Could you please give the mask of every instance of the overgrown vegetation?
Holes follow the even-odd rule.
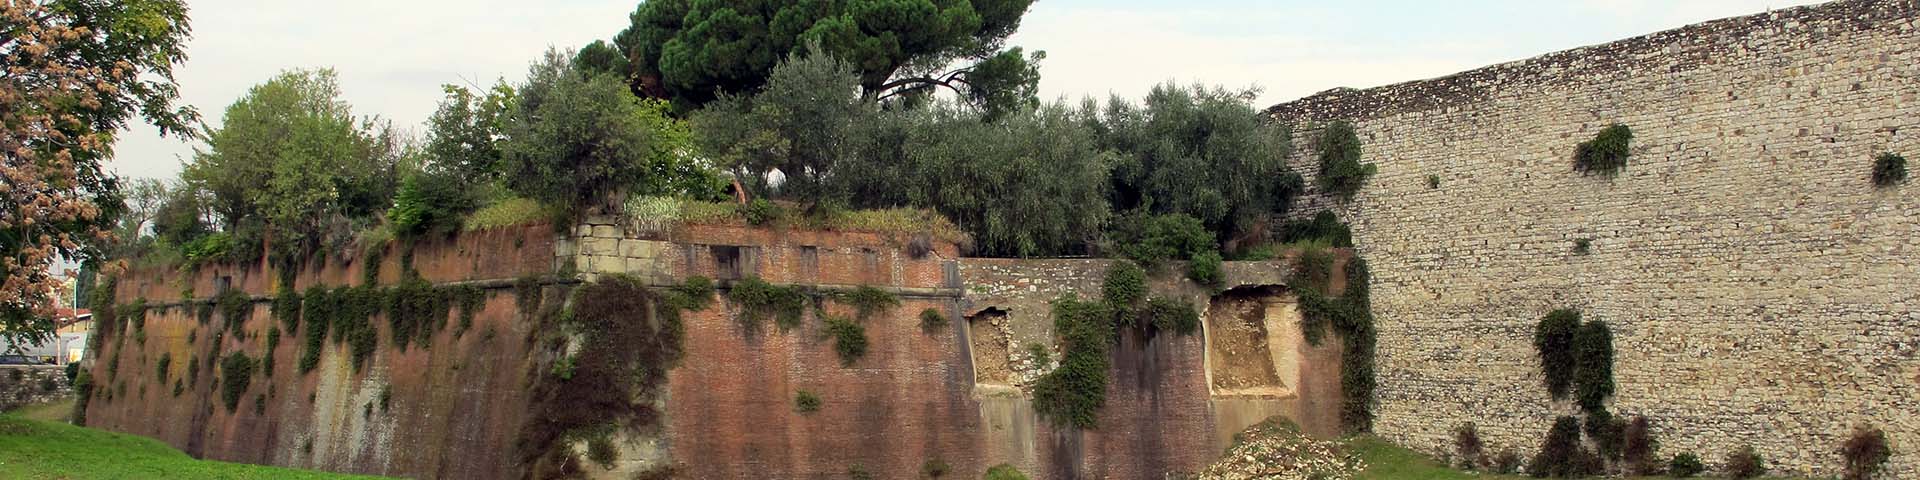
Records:
[[[1322,189],[1346,199],[1351,199],[1371,176],[1377,173],[1377,165],[1361,162],[1361,145],[1352,124],[1343,120],[1332,122],[1322,131],[1317,145],[1319,172],[1317,179]]]
[[[1845,478],[1849,480],[1870,480],[1882,472],[1892,455],[1884,432],[1869,425],[1856,425],[1853,431],[1840,447],[1846,473]]]
[[[797,412],[804,413],[810,413],[818,411],[822,404],[821,398],[815,393],[805,390],[798,390],[795,396],[795,408]]]
[[[1698,475],[1706,470],[1705,466],[1698,456],[1691,452],[1682,452],[1674,457],[1668,464],[1667,474],[1676,478],[1689,478]]]
[[[242,395],[250,384],[256,365],[256,360],[240,352],[235,352],[228,355],[221,363],[221,377],[222,399],[228,411],[234,411],[237,407]]]
[[[1884,152],[1875,157],[1872,170],[1871,178],[1875,186],[1883,188],[1895,186],[1906,181],[1908,177],[1908,170],[1906,164],[1906,160],[1903,156],[1890,152]]]
[[[1491,458],[1486,458],[1484,451],[1484,445],[1479,437],[1476,425],[1470,422],[1457,427],[1454,431],[1454,457],[1461,468],[1470,470],[1489,466]]]
[[[797,327],[801,324],[806,308],[807,296],[799,287],[774,285],[755,277],[749,277],[733,282],[730,286],[728,293],[729,299],[740,306],[741,310],[737,317],[748,332],[757,332],[769,318],[783,331]]]
[[[1000,464],[989,468],[984,476],[984,480],[1028,480],[1028,477],[1022,473],[1016,468],[1007,464]]]
[[[857,286],[853,291],[840,294],[836,297],[838,301],[856,307],[856,314],[855,319],[864,322],[876,314],[884,312],[900,304],[898,297],[887,291],[867,285]]]
[[[1289,290],[1295,294],[1299,304],[1303,337],[1311,344],[1316,345],[1324,339],[1324,332],[1330,326],[1342,339],[1341,381],[1343,394],[1341,411],[1343,428],[1351,433],[1370,432],[1372,422],[1371,401],[1376,382],[1373,364],[1376,336],[1370,298],[1370,272],[1365,261],[1357,256],[1350,258],[1344,268],[1346,288],[1338,297],[1329,294],[1334,259],[1331,253],[1318,248],[1302,249],[1296,258],[1293,275],[1288,281]]]
[[[1574,158],[1574,169],[1585,174],[1598,174],[1608,176],[1616,175],[1621,168],[1625,167],[1631,154],[1630,146],[1633,135],[1629,127],[1616,123],[1604,128],[1592,139],[1581,143],[1576,147]]]
[[[864,326],[857,322],[846,318],[829,316],[824,318],[826,334],[833,339],[835,350],[843,365],[850,365],[866,354],[868,343]]]
[[[1729,452],[1723,462],[1724,473],[1730,478],[1739,479],[1757,478],[1765,474],[1767,470],[1766,463],[1763,457],[1750,445],[1744,445]]]
[[[1054,301],[1052,308],[1055,335],[1059,336],[1064,349],[1060,365],[1035,381],[1033,391],[1034,411],[1060,425],[1086,429],[1097,425],[1099,411],[1103,406],[1108,381],[1107,372],[1110,362],[1108,350],[1115,332],[1111,322],[1111,309],[1103,302],[1088,302],[1066,297]]]
[[[1603,467],[1600,457],[1581,443],[1580,421],[1574,417],[1561,416],[1556,420],[1539,451],[1529,463],[1527,472],[1532,476],[1538,478],[1552,477],[1559,478],[1585,477],[1602,473]]]
[[[924,331],[931,332],[936,332],[944,328],[949,324],[949,320],[937,309],[933,308],[927,308],[922,311],[919,317],[921,321],[921,326]]]
[[[1605,401],[1615,392],[1612,372],[1613,350],[1610,327],[1602,320],[1581,321],[1581,312],[1571,309],[1557,309],[1545,315],[1535,327],[1534,345],[1540,360],[1548,391],[1556,399],[1564,399],[1571,393],[1578,404],[1588,413],[1603,412]]]
[[[531,391],[530,414],[514,446],[519,460],[535,478],[575,467],[579,462],[567,445],[607,433],[608,427],[633,429],[656,428],[661,414],[654,405],[665,383],[667,372],[678,364],[683,355],[684,328],[678,315],[660,315],[665,301],[635,278],[614,274],[576,288],[565,312],[558,315],[541,341],[542,355],[555,361],[566,357],[572,364],[570,376],[541,375]]]

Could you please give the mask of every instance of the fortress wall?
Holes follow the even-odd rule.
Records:
[[[1920,300],[1920,182],[1878,189],[1869,180],[1872,157],[1886,150],[1920,158],[1920,2],[1850,0],[1711,22],[1431,79],[1363,90],[1340,89],[1271,107],[1272,117],[1297,126],[1303,148],[1291,162],[1304,173],[1314,172],[1312,143],[1327,120],[1350,119],[1378,172],[1350,203],[1313,196],[1306,204],[1334,209],[1352,225],[1358,249],[1373,266],[1373,303],[1379,326],[1377,431],[1388,439],[1428,451],[1450,450],[1452,428],[1474,421],[1492,451],[1537,449],[1554,417],[1576,413],[1576,407],[1547,397],[1531,340],[1533,324],[1550,309],[1573,306],[1612,325],[1616,352],[1614,412],[1651,417],[1664,456],[1693,450],[1714,465],[1732,447],[1753,444],[1781,474],[1834,475],[1841,469],[1840,442],[1857,422],[1884,428],[1894,448],[1893,476],[1920,475]],[[1617,177],[1584,176],[1572,169],[1574,146],[1615,121],[1633,128],[1633,157]],[[1590,254],[1574,253],[1576,239],[1591,239]]]
[[[136,330],[128,318],[117,335],[97,335],[102,343],[89,352],[95,388],[86,413],[89,426],[156,438],[199,458],[360,473],[447,478],[485,478],[514,470],[512,455],[473,455],[477,452],[511,452],[526,408],[525,382],[530,364],[521,339],[531,332],[511,289],[491,288],[467,332],[456,331],[457,306],[430,342],[402,351],[393,346],[384,314],[373,318],[378,344],[362,369],[353,368],[349,346],[328,339],[316,368],[305,375],[298,370],[306,337],[271,316],[268,299],[276,293],[278,274],[261,265],[208,265],[190,273],[166,269],[135,269],[118,276],[117,298],[122,305],[144,297],[150,306],[142,328]],[[531,225],[443,238],[423,239],[411,246],[413,265],[425,279],[437,283],[512,279],[549,272],[553,257],[551,226]],[[345,255],[316,259],[295,275],[295,287],[361,285],[364,255]],[[257,367],[233,410],[224,405],[220,359],[237,351],[256,359],[271,354],[275,364],[272,372]],[[222,276],[235,288],[254,297],[247,320],[231,331],[222,315],[198,316]],[[382,284],[397,282],[402,272],[400,246],[390,245],[381,263]],[[283,329],[278,348],[267,351],[268,330]],[[196,295],[191,307],[181,305],[180,296],[189,284]]]

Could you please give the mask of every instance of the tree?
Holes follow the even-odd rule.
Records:
[[[500,179],[500,143],[505,140],[504,125],[508,108],[516,101],[514,89],[502,81],[482,94],[477,94],[464,87],[449,85],[442,86],[446,96],[429,119],[425,151],[430,163],[429,167],[447,171],[467,180],[469,185],[483,185]]]
[[[630,17],[630,26],[615,36],[614,43],[629,62],[628,72],[635,90],[649,97],[669,99],[681,110],[690,110],[729,93],[747,93],[763,85],[776,65],[811,41],[855,66],[863,92],[873,98],[946,87],[993,111],[1006,111],[1018,104],[1037,105],[1032,94],[1040,55],[1025,56],[1019,49],[1004,49],[1004,40],[1016,30],[1032,0],[811,0],[792,2],[757,0],[654,0],[641,3]],[[948,72],[946,68],[960,61],[971,64]]]
[[[1266,223],[1273,213],[1285,210],[1302,186],[1301,178],[1283,163],[1292,148],[1290,131],[1268,122],[1249,103],[1252,92],[1162,84],[1152,89],[1140,107],[1116,98],[1110,101],[1099,125],[1103,146],[1120,154],[1112,176],[1113,208],[1117,211],[1143,210],[1155,214],[1184,214],[1198,219],[1217,236],[1225,238],[1264,234]]]
[[[236,235],[244,252],[254,252],[259,239],[251,236],[268,224],[277,229],[277,243],[301,251],[311,248],[342,219],[369,218],[389,208],[402,172],[403,141],[390,123],[372,117],[361,119],[353,116],[349,105],[342,101],[336,73],[329,69],[287,71],[253,88],[226,109],[222,127],[207,132],[208,149],[198,150],[181,175],[192,187],[207,192],[223,229]]]
[[[501,169],[508,187],[520,194],[558,207],[577,208],[609,199],[619,189],[635,195],[662,194],[709,195],[719,187],[718,180],[705,165],[691,157],[691,134],[685,124],[668,117],[666,103],[634,98],[620,79],[607,73],[578,69],[573,53],[550,49],[542,60],[531,66],[527,82],[516,90],[518,95],[505,120],[506,141],[501,145]]]
[[[190,35],[186,6],[178,0],[13,0],[0,3],[0,115],[0,176],[7,178],[0,207],[0,263],[6,267],[0,279],[0,344],[36,343],[52,337],[53,281],[48,272],[56,261],[97,263],[122,205],[117,179],[101,169],[101,160],[111,155],[114,136],[136,113],[164,135],[193,136],[189,128],[199,117],[191,107],[175,106],[178,95],[171,68],[186,60],[185,43]]]
[[[1054,103],[1034,111],[1013,115],[994,123],[981,122],[978,114],[952,108],[935,108],[923,121],[910,127],[913,134],[905,148],[910,169],[905,178],[913,179],[908,196],[912,205],[936,210],[973,234],[979,255],[1023,257],[1085,253],[1108,218],[1104,185],[1111,156],[1097,149],[1093,133],[1085,128],[1084,117],[1090,113]],[[870,160],[869,164],[886,164],[886,156]]]
[[[774,68],[765,87],[749,96],[727,96],[692,115],[689,121],[700,134],[696,137],[702,150],[735,175],[748,189],[762,196],[776,196],[806,201],[847,201],[843,192],[828,191],[826,183],[837,172],[838,161],[858,136],[854,131],[880,111],[876,105],[862,100],[853,66],[831,55],[811,52],[795,56]],[[777,193],[767,181],[767,173],[777,169],[785,178]]]
[[[160,208],[170,195],[169,187],[163,180],[148,178],[133,179],[125,189],[124,206],[123,213],[115,233],[120,241],[131,244],[146,235],[147,229],[158,214]]]

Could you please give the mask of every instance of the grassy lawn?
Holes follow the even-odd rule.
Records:
[[[64,403],[27,407],[0,415],[0,470],[5,478],[23,480],[142,479],[325,479],[374,478],[243,464],[196,460],[161,442],[148,438],[68,425],[61,420],[70,406]]]

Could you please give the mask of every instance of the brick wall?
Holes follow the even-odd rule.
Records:
[[[1834,475],[1841,469],[1838,444],[1857,422],[1885,428],[1894,447],[1893,475],[1920,477],[1920,316],[1920,267],[1920,185],[1878,189],[1869,182],[1871,157],[1885,150],[1920,156],[1920,1],[1845,1],[1712,22],[1432,79],[1364,90],[1335,90],[1271,108],[1276,119],[1302,126],[1295,167],[1311,174],[1317,125],[1339,118],[1354,120],[1367,160],[1380,170],[1350,204],[1312,198],[1308,204],[1331,207],[1352,224],[1359,249],[1373,267],[1373,301],[1379,328],[1377,431],[1391,440],[1428,451],[1446,448],[1452,427],[1474,421],[1492,450],[1536,450],[1554,418],[1577,410],[1547,398],[1530,338],[1535,321],[1553,307],[1575,307],[1612,324],[1616,349],[1614,412],[1651,417],[1663,456],[1692,450],[1715,464],[1729,448],[1751,443],[1784,475]],[[1633,128],[1633,156],[1618,177],[1582,176],[1571,168],[1574,147],[1614,121]],[[1573,253],[1576,239],[1591,239],[1590,254]]]

